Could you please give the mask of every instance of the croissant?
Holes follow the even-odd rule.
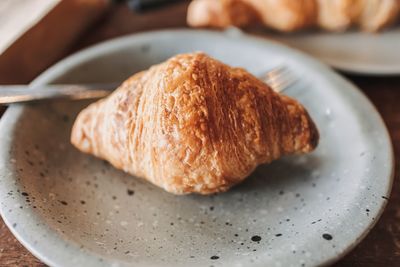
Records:
[[[272,0],[195,0],[189,5],[187,19],[188,24],[195,27],[201,27],[210,26],[222,28],[230,26],[245,26],[257,23],[262,23],[270,28],[282,31],[292,31],[304,28],[314,24],[316,17],[316,6],[314,1],[306,0],[278,0],[280,1]]]
[[[336,1],[328,0],[318,0],[319,8],[318,20],[319,26],[328,30],[341,31],[346,29],[353,25],[358,25],[363,31],[375,32],[393,24],[399,16],[400,2],[399,0],[334,0]]]
[[[400,10],[400,0],[359,0],[361,7],[356,15],[356,22],[363,30],[372,32],[377,31],[391,25],[398,19]]]
[[[360,0],[358,3],[354,0],[317,0],[318,6],[318,16],[317,20],[318,26],[324,29],[331,31],[344,31],[350,27],[357,16],[361,9]]]
[[[222,0],[218,1],[212,0],[204,0],[202,1],[195,1],[191,3],[188,8],[188,14],[187,19],[189,25],[201,27],[210,26],[221,28],[224,28],[230,26],[237,26],[239,27],[254,24],[262,20],[254,7],[241,0]]]
[[[359,26],[362,30],[373,32],[378,31],[394,23],[399,16],[400,10],[400,0],[288,0],[193,0],[188,8],[187,20],[189,25],[195,27],[201,27],[208,26],[224,28],[231,25],[236,26],[245,26],[256,23],[262,24],[269,28],[280,31],[287,32],[304,29],[312,27],[318,27],[332,31],[342,31],[354,26]]]
[[[311,152],[317,145],[319,137],[317,129],[304,107],[295,100],[275,92],[267,85],[243,69],[230,67],[202,53],[191,53],[178,55],[145,71],[137,73],[128,79],[108,97],[90,105],[78,114],[72,130],[71,143],[80,150],[108,161],[115,167],[131,174],[145,179],[169,192],[176,194],[198,193],[207,194],[225,191],[234,185],[244,180],[259,164],[268,163],[284,155]]]

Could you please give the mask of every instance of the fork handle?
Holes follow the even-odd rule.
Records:
[[[7,105],[7,104],[27,102],[34,102],[49,99],[71,99],[75,100],[100,98],[106,96],[112,92],[112,90],[118,87],[119,83],[108,83],[106,84],[63,84],[51,85],[37,86],[33,87],[29,85],[0,85],[0,104]]]

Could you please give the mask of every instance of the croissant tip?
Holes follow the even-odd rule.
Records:
[[[319,142],[319,136],[320,138],[319,132],[315,124],[311,118],[310,117],[310,122],[309,120],[310,125],[310,129],[309,146],[309,151],[313,151],[318,146]]]
[[[304,114],[306,119],[303,125],[303,136],[305,137],[303,145],[298,151],[301,153],[307,153],[311,152],[316,149],[319,143],[320,135],[317,127],[315,123],[311,117],[305,109],[304,110],[305,114]]]
[[[91,120],[91,112],[90,105],[88,108],[81,111],[78,115],[72,127],[70,138],[70,140],[71,144],[81,151],[85,153],[92,153],[93,151],[93,145],[88,134],[88,130]]]

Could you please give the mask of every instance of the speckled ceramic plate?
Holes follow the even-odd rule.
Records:
[[[390,140],[382,120],[373,106],[354,86],[314,59],[288,48],[262,40],[205,31],[176,30],[141,34],[109,41],[78,53],[57,64],[35,80],[34,84],[119,81],[138,71],[178,53],[190,51],[202,50],[231,65],[244,67],[258,76],[279,63],[286,65],[302,79],[302,83],[286,92],[304,103],[320,129],[321,141],[317,151],[308,155],[283,158],[269,165],[261,166],[243,183],[226,193],[210,196],[189,195],[179,196],[172,195],[146,182],[118,171],[105,162],[79,152],[70,145],[69,138],[72,123],[76,115],[89,102],[61,102],[11,107],[2,118],[0,128],[0,188],[1,214],[15,236],[35,255],[48,264],[54,266],[304,266],[312,266],[331,263],[347,252],[363,238],[375,223],[387,201],[392,183],[393,160]]]
[[[336,68],[345,71],[359,74],[376,75],[400,75],[400,55],[399,51],[400,43],[400,26],[375,34],[356,31],[352,31],[341,33],[317,32],[309,32],[294,34],[273,34],[269,35],[271,38],[297,48],[314,56]]]

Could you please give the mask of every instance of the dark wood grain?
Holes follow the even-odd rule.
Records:
[[[398,174],[400,170],[400,163],[398,159],[400,155],[400,77],[380,78],[347,75],[346,77],[355,83],[371,100],[376,106],[388,127],[394,145],[396,160],[396,175],[392,193],[386,209],[381,218],[367,237],[351,252],[338,262],[334,266],[347,266],[351,267],[364,266],[368,267],[377,266],[400,266],[400,185]],[[123,6],[116,6],[106,18],[88,32],[75,46],[70,48],[70,53],[92,44],[108,39],[130,33],[169,27],[185,27],[185,17],[186,3],[178,3],[165,8],[141,14],[135,14]],[[12,235],[0,219],[0,266],[45,266],[27,251]]]
[[[0,217],[0,267],[13,266],[28,266],[39,267],[46,266],[37,259],[18,242],[8,229]]]
[[[400,77],[390,78],[368,78],[364,77],[348,76],[348,78],[361,88],[375,105],[382,116],[387,126],[392,139],[395,155],[395,175],[392,193],[386,208],[382,216],[376,225],[365,239],[351,252],[336,264],[336,266],[356,267],[361,266],[400,266],[400,183],[399,179],[400,167],[400,106],[399,102],[400,98]]]

